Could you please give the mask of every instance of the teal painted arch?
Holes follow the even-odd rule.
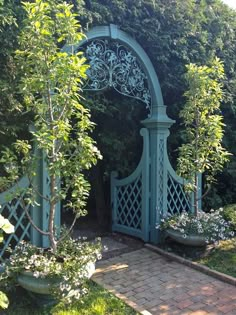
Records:
[[[148,85],[149,90],[150,88],[151,98],[151,116],[153,112],[153,107],[161,107],[164,105],[163,98],[160,86],[159,81],[154,68],[150,59],[146,53],[143,49],[135,39],[125,32],[119,29],[117,25],[112,24],[107,26],[96,26],[86,33],[86,38],[73,47],[74,52],[86,43],[93,40],[101,38],[107,38],[119,42],[125,46],[131,51],[132,51],[137,58],[144,72],[147,77]],[[72,52],[72,47],[70,46],[65,46],[62,51]]]

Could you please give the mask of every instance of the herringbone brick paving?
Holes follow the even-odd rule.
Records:
[[[236,315],[236,287],[225,283],[179,263],[170,260],[145,248],[144,248],[99,262],[93,280],[100,284],[121,298],[128,304],[144,315],[204,315],[208,314],[213,315],[219,315],[223,314],[232,315]]]

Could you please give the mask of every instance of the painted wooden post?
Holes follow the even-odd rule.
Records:
[[[149,133],[148,129],[144,128],[142,128],[140,132],[143,138],[143,143],[144,145],[142,158],[143,156],[142,177],[142,222],[143,240],[148,243],[150,236],[150,219],[149,215],[150,199],[150,160],[149,156],[150,152]]]
[[[37,205],[31,208],[31,212],[32,218],[37,226],[43,230],[47,232],[49,213],[49,203],[43,197],[43,196],[47,197],[51,196],[50,195],[49,179],[47,169],[47,163],[45,159],[45,155],[42,151],[37,149],[36,152],[38,162],[36,171],[37,175],[34,180],[34,184],[37,189],[42,196],[37,196]],[[41,234],[31,226],[31,242],[38,246],[45,247],[49,247],[49,241],[48,237]],[[60,203],[58,203],[56,207],[55,225],[60,229]],[[58,179],[58,185],[60,184]]]
[[[42,154],[40,150],[35,148],[34,155],[36,155],[37,162],[36,167],[36,175],[33,181],[34,188],[35,186],[39,192],[42,192],[42,187],[41,178],[42,178],[41,174],[43,171],[42,158]],[[41,199],[38,194],[36,199],[37,203],[37,205],[31,206],[31,216],[35,224],[40,228],[42,228],[42,207],[41,203],[42,203]],[[40,247],[42,246],[42,236],[36,229],[31,226],[31,233],[30,239],[32,243],[33,244]]]
[[[42,153],[42,192],[43,196],[51,197],[50,196],[50,183],[47,168],[47,162],[45,157],[45,153]],[[41,198],[42,216],[42,230],[47,231],[49,215],[49,203],[45,199]],[[55,222],[54,222],[57,228],[59,229],[60,227],[60,203],[58,202],[56,206]],[[49,238],[46,236],[42,236],[42,247],[49,247]],[[58,185],[60,185],[60,181],[58,178]],[[58,229],[58,232],[59,234],[59,230]]]
[[[154,243],[158,243],[160,240],[160,236],[156,228],[156,227],[160,222],[161,215],[167,213],[167,162],[165,157],[167,138],[169,134],[169,130],[170,126],[175,122],[166,115],[166,106],[162,105],[163,106],[153,106],[152,115],[151,117],[141,122],[149,129],[150,137],[150,172],[151,176],[150,187],[150,242]]]

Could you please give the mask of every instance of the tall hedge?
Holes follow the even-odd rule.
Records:
[[[206,207],[217,207],[224,204],[236,202],[236,102],[236,60],[235,56],[236,46],[236,11],[223,4],[221,0],[95,0],[68,0],[79,14],[81,23],[85,31],[96,25],[116,24],[123,30],[135,38],[148,54],[154,66],[160,82],[165,103],[168,109],[168,113],[171,118],[176,120],[176,124],[172,128],[169,140],[169,157],[174,165],[178,154],[178,148],[184,139],[183,127],[178,115],[185,101],[183,95],[186,88],[186,83],[183,76],[189,63],[206,64],[216,56],[223,61],[227,78],[224,83],[225,97],[221,108],[226,126],[224,145],[233,155],[230,162],[223,173],[218,178],[218,182],[213,188],[211,193],[206,200]],[[15,24],[1,28],[0,39],[0,68],[0,84],[9,74],[9,58],[12,54],[13,48],[17,46]],[[16,94],[10,99],[5,98],[4,103],[5,113],[0,108],[0,119],[1,131],[5,132],[4,121],[6,117],[12,117],[10,109],[15,111],[15,106],[11,99],[18,99]],[[8,7],[17,18],[19,27],[21,18],[20,1],[14,0],[2,1],[4,8]],[[18,125],[12,119],[13,125]],[[11,38],[7,35],[10,30]],[[14,78],[14,66],[12,70]]]
[[[224,85],[225,96],[221,108],[226,126],[225,130],[224,145],[234,155],[222,174],[218,176],[218,181],[205,201],[206,208],[217,207],[229,203],[236,202],[236,122],[236,60],[235,56],[236,46],[236,11],[231,9],[220,0],[117,0],[89,0],[84,3],[86,10],[83,16],[83,26],[90,28],[95,25],[117,24],[120,28],[134,37],[144,49],[150,58],[153,64],[159,79],[165,103],[168,107],[168,113],[170,117],[176,120],[176,124],[172,127],[172,132],[169,138],[169,155],[173,165],[175,164],[179,146],[184,140],[183,127],[179,118],[179,113],[185,101],[183,97],[186,86],[183,75],[186,71],[186,65],[190,63],[206,64],[216,56],[222,60],[225,68],[226,78]]]

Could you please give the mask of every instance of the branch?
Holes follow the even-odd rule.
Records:
[[[50,202],[50,198],[47,197],[42,195],[38,189],[34,186],[31,180],[29,180],[30,185],[37,194],[43,199],[48,202]]]
[[[199,198],[197,198],[197,201],[201,200],[206,197],[209,192],[211,188],[211,186],[209,185],[205,193]]]
[[[51,233],[47,232],[46,232],[41,229],[37,226],[36,225],[32,219],[30,215],[23,199],[24,198],[21,198],[21,202],[20,202],[24,211],[25,212],[28,219],[30,223],[33,227],[34,228],[41,234],[43,235],[47,235],[47,236]]]
[[[65,234],[60,238],[59,239],[57,243],[57,244],[64,240],[68,235],[69,237],[69,235],[71,232],[77,220],[77,215],[75,215],[74,219],[67,233]]]

